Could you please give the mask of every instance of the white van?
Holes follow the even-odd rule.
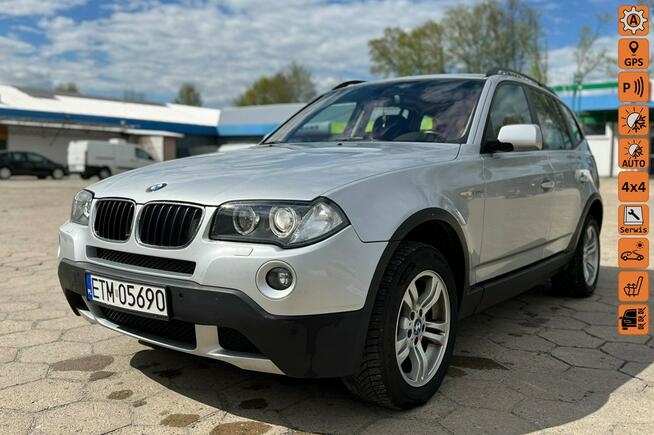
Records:
[[[85,180],[95,175],[103,179],[115,174],[148,165],[156,162],[151,155],[138,145],[119,141],[99,141],[82,140],[69,142],[67,156],[68,166],[70,173],[79,173]]]

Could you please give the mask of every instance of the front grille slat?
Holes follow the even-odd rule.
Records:
[[[139,267],[143,268],[189,275],[193,274],[197,263],[191,261],[145,255],[119,251],[102,248],[89,248],[89,256],[110,262]]]
[[[178,216],[180,211],[180,208],[176,208],[174,212],[173,217],[171,223],[171,228],[168,232],[167,245],[170,246],[177,245],[178,243],[177,239],[173,239],[175,235],[176,231],[175,231],[177,219]]]
[[[175,319],[163,320],[144,317],[137,315],[102,306],[97,307],[105,319],[133,333],[140,334],[146,334],[162,338],[165,340],[171,340],[182,343],[185,347],[196,348],[196,344],[195,325],[192,323]]]
[[[183,240],[183,233],[184,223],[188,214],[189,210],[190,209],[185,209],[182,217],[180,222],[178,230],[176,231],[177,235],[177,239],[176,240],[178,244],[180,240]]]
[[[118,219],[117,232],[119,234],[124,234],[125,230],[124,220],[125,207],[126,209],[125,204],[120,204],[117,210],[117,211],[116,215]]]
[[[151,246],[167,248],[180,248],[185,246],[190,243],[197,233],[202,219],[203,209],[198,206],[175,203],[151,203],[145,205],[142,209],[138,227],[140,241],[145,244]]]
[[[110,209],[108,215],[108,221],[114,224],[109,226],[110,239],[116,240],[119,237],[117,229],[118,229],[119,223],[116,219],[117,210],[120,204],[114,202],[110,203]]]
[[[97,236],[103,239],[122,242],[126,241],[130,235],[135,206],[133,202],[127,200],[115,199],[99,199],[95,207],[94,226],[94,231]]]

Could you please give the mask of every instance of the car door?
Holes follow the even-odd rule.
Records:
[[[476,273],[478,281],[493,278],[544,259],[544,248],[547,243],[550,229],[551,211],[554,199],[553,188],[553,176],[547,153],[541,150],[527,151],[508,151],[490,152],[490,146],[496,142],[500,128],[505,125],[518,124],[534,124],[538,122],[533,118],[524,88],[520,83],[506,81],[499,84],[495,91],[487,119],[482,147],[483,175],[485,182],[484,220],[480,261]]]
[[[30,167],[31,175],[41,176],[45,176],[49,175],[51,171],[49,167],[48,162],[43,156],[33,153],[26,153],[27,162]]]
[[[13,166],[12,172],[16,175],[31,175],[30,165],[27,160],[26,153],[22,152],[13,152],[11,158]]]
[[[545,256],[549,256],[562,251],[567,247],[574,232],[582,212],[582,183],[588,181],[592,181],[592,177],[582,177],[580,172],[581,168],[586,167],[582,162],[585,157],[579,147],[582,138],[581,133],[572,116],[562,104],[552,96],[540,90],[529,87],[527,93],[541,129],[543,137],[543,147],[553,168],[553,177],[555,183],[554,194],[556,198],[552,205],[552,217],[550,229],[549,242],[545,249]],[[571,131],[570,120],[577,130]]]

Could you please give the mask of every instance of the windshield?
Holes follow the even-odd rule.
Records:
[[[367,141],[422,142],[459,143],[465,142],[471,119],[483,85],[483,80],[459,79],[449,79],[421,80],[353,86],[332,92],[302,110],[270,136],[264,143],[289,143]]]

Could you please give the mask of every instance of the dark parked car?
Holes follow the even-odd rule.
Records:
[[[13,175],[29,175],[36,176],[40,179],[50,176],[54,179],[61,179],[68,174],[68,170],[64,165],[54,162],[43,156],[32,152],[6,151],[0,153],[0,180],[4,180],[8,179]]]

